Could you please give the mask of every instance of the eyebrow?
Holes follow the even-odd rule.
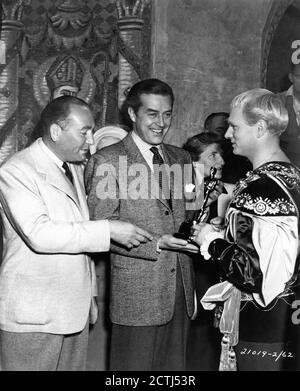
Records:
[[[90,127],[92,126],[85,126],[81,128],[81,131],[85,131],[86,129],[86,131],[91,130],[93,130],[95,126],[94,124],[94,126]]]
[[[148,112],[159,113],[159,110],[151,109],[153,108],[148,108],[147,110]],[[172,109],[168,110],[167,110],[162,113],[167,113],[172,112]]]

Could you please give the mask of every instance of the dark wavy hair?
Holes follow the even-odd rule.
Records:
[[[197,161],[199,160],[199,156],[204,152],[209,145],[214,144],[218,144],[222,152],[222,138],[216,134],[207,132],[203,132],[201,133],[196,135],[189,138],[183,146],[183,150],[184,148],[190,155],[192,159],[192,161]]]
[[[171,107],[174,103],[174,96],[172,88],[166,83],[158,79],[150,78],[151,79],[146,79],[139,82],[132,86],[127,95],[126,104],[127,108],[131,107],[136,114],[142,103],[140,97],[143,94],[152,94],[156,95],[169,96],[171,100]]]

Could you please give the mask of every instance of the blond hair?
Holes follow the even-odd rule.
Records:
[[[264,120],[270,133],[274,135],[279,135],[283,133],[287,126],[289,118],[288,117],[288,113],[282,101],[277,95],[266,89],[258,88],[249,90],[238,95],[231,101],[231,109],[237,107],[241,107],[244,118],[248,124],[248,125],[253,126],[260,120]]]

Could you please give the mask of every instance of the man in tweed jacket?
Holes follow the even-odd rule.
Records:
[[[184,240],[175,238],[172,234],[177,231],[185,216],[184,181],[178,181],[178,177],[171,176],[169,198],[153,192],[153,174],[157,158],[169,166],[176,164],[182,174],[184,166],[190,166],[191,161],[189,155],[183,149],[162,143],[170,126],[174,99],[172,89],[165,83],[156,79],[148,79],[135,84],[130,90],[127,101],[128,112],[133,124],[133,131],[120,142],[98,151],[90,160],[86,168],[85,176],[90,214],[92,219],[121,219],[138,225],[152,234],[154,240],[129,250],[117,244],[111,246],[111,292],[110,315],[113,325],[112,332],[110,370],[184,370],[187,335],[189,322],[194,312],[194,277],[192,263],[186,251],[199,251],[196,247]],[[174,196],[179,188],[181,196]],[[154,146],[158,149],[153,151],[149,149]],[[133,185],[140,181],[140,185]]]

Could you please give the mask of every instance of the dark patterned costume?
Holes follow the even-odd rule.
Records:
[[[299,326],[295,313],[297,309],[298,269],[298,243],[300,192],[300,171],[290,163],[273,162],[267,163],[248,173],[246,178],[238,182],[234,192],[234,196],[226,215],[227,225],[224,239],[218,238],[209,243],[208,252],[220,265],[221,283],[210,288],[201,302],[208,309],[212,309],[211,304],[220,301],[224,301],[224,307],[220,322],[220,329],[224,335],[220,369],[225,370],[235,369],[235,352],[238,370],[273,370],[298,369],[297,356],[300,356],[298,341]]]

